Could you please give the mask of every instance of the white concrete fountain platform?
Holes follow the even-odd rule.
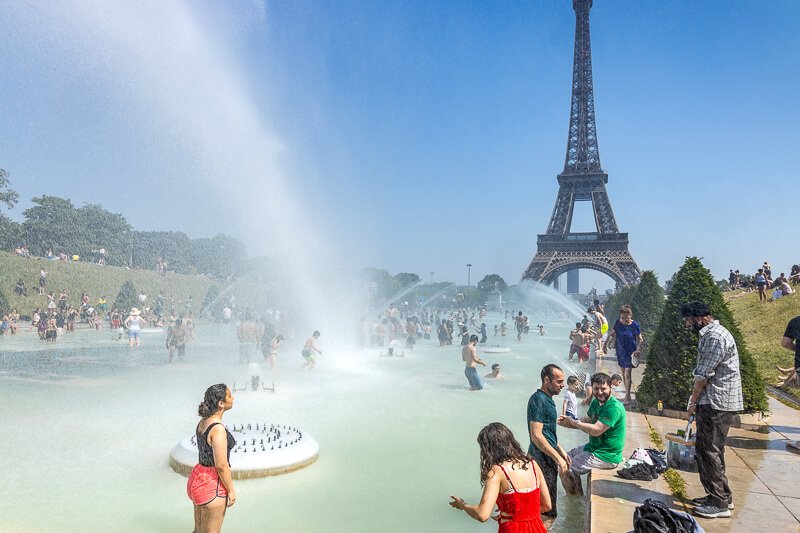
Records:
[[[484,345],[478,344],[478,351],[484,353],[507,353],[511,352],[511,348],[507,346],[490,344],[482,344]]]
[[[232,427],[226,426],[238,443],[231,451],[230,460],[233,479],[243,479],[284,474],[308,466],[318,458],[319,445],[310,435],[295,427],[287,425],[260,423],[235,423]],[[198,461],[198,451],[195,434],[181,440],[170,453],[169,465],[179,474],[187,476]]]

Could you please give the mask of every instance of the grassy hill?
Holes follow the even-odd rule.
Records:
[[[54,291],[57,299],[61,289],[66,288],[70,294],[69,303],[76,304],[83,290],[88,293],[92,304],[96,304],[98,298],[104,295],[111,306],[123,283],[130,280],[136,291],[142,290],[148,297],[148,304],[154,307],[157,294],[161,292],[165,296],[167,304],[172,296],[176,309],[181,310],[190,295],[193,299],[193,310],[198,312],[210,287],[216,286],[222,294],[234,294],[238,308],[266,303],[268,297],[266,285],[244,281],[230,283],[207,277],[170,273],[160,275],[154,271],[125,269],[121,267],[101,266],[85,262],[53,261],[42,258],[23,258],[7,252],[0,252],[0,289],[11,307],[16,307],[22,315],[30,315],[35,307],[47,307],[47,297],[38,295],[39,270],[43,267],[48,271],[45,292]],[[15,294],[14,288],[18,279],[23,279],[28,289],[28,297]]]
[[[726,300],[737,321],[750,351],[754,356],[760,372],[768,384],[773,384],[777,381],[778,373],[774,366],[791,367],[794,363],[794,354],[781,346],[781,342],[786,326],[790,319],[800,315],[800,292],[774,301],[760,303],[757,292],[747,293],[740,291],[725,293]],[[787,388],[786,392],[800,398],[800,390]]]

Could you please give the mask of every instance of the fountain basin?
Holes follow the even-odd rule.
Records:
[[[511,352],[511,348],[507,346],[499,345],[486,344],[478,346],[478,351],[484,353],[507,353]]]
[[[319,444],[308,434],[293,426],[260,422],[258,423],[236,423],[226,427],[233,435],[237,443],[230,455],[231,474],[234,479],[243,479],[272,476],[288,473],[312,464],[318,458]],[[169,464],[175,472],[187,476],[198,461],[198,449],[195,435],[190,435],[179,442],[170,453]]]

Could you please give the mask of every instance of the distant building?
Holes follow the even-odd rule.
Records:
[[[502,306],[502,294],[498,289],[494,289],[488,292],[486,305],[489,310],[501,310]]]

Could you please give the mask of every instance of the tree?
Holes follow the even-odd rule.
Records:
[[[641,326],[642,330],[649,333],[654,332],[659,323],[665,302],[664,296],[664,292],[658,282],[658,279],[653,271],[644,271],[635,289],[632,299],[630,303],[632,307],[637,321]]]
[[[94,251],[102,248],[106,250],[105,260],[106,264],[120,266],[126,264],[129,257],[129,241],[132,228],[121,214],[113,213],[96,204],[87,204],[78,210],[77,221],[84,237],[81,244],[82,248],[72,250],[83,257],[92,257]]]
[[[22,225],[24,237],[33,255],[45,256],[47,250],[51,250],[56,253],[61,252],[69,254],[77,253],[87,247],[86,240],[78,212],[70,200],[52,196],[44,196],[31,198],[34,206],[23,211],[25,219]]]
[[[402,288],[397,279],[389,274],[386,270],[374,268],[366,268],[362,270],[362,279],[370,285],[370,290],[371,303],[373,307],[379,306],[388,299],[398,292]]]
[[[397,282],[400,288],[405,288],[417,283],[420,281],[420,276],[414,273],[401,272],[395,275],[394,278]]]
[[[0,212],[0,249],[5,250],[11,250],[24,244],[22,237],[22,228],[20,224],[12,220]]]
[[[7,313],[11,311],[11,307],[6,297],[4,292],[0,288],[0,315],[3,314]]]
[[[122,312],[126,312],[137,305],[138,305],[138,294],[134,287],[133,283],[129,280],[126,280],[123,284],[114,302],[113,308],[120,310]]]
[[[609,323],[611,329],[619,315],[619,309],[624,305],[631,305],[635,298],[636,289],[637,285],[633,286],[626,286],[619,289],[606,300],[604,304],[605,313]],[[640,315],[637,309],[633,307],[634,317],[639,322]]]
[[[502,277],[496,274],[491,274],[485,276],[477,285],[478,290],[485,295],[496,288],[498,291],[503,292],[509,287]]]
[[[18,193],[12,189],[10,189],[10,184],[9,173],[4,169],[0,168],[0,202],[6,205],[7,209],[12,209],[18,200]]]
[[[684,410],[693,386],[692,370],[696,361],[698,338],[697,334],[685,328],[680,312],[680,304],[691,301],[702,301],[708,305],[714,317],[731,332],[736,342],[739,354],[745,412],[765,412],[768,408],[765,386],[735,321],[710,273],[697,257],[688,257],[684,264],[674,276],[661,318],[650,345],[647,364],[642,382],[637,392],[637,398],[643,406],[654,406],[661,399],[667,408]]]

